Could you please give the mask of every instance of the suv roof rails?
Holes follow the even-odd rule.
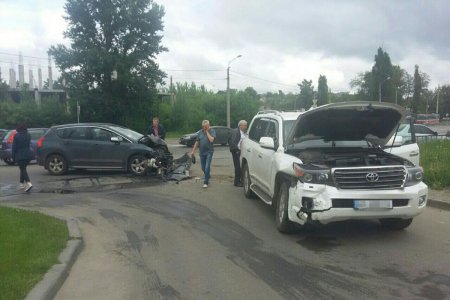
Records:
[[[258,115],[263,114],[268,114],[270,113],[278,115],[281,113],[277,110],[262,110],[264,111],[260,111],[256,114]]]

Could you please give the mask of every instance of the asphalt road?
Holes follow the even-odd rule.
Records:
[[[200,175],[199,166],[195,164],[191,171],[193,178],[179,183],[162,181],[154,178],[131,179],[122,173],[73,172],[63,177],[48,176],[40,166],[30,166],[30,174],[36,188],[29,195],[15,190],[18,173],[17,167],[0,166],[0,204],[29,208],[61,216],[78,218],[85,241],[85,246],[56,299],[295,299],[447,299],[450,293],[450,212],[429,208],[415,220],[407,230],[396,232],[385,230],[375,221],[361,221],[335,223],[308,231],[304,230],[292,235],[281,235],[275,228],[273,210],[260,201],[246,199],[241,188],[232,186],[232,159],[227,147],[217,147],[213,160],[211,186],[206,190],[201,189],[202,181],[194,179]],[[181,155],[187,148],[171,146],[175,155]],[[67,189],[59,188],[62,181]]]

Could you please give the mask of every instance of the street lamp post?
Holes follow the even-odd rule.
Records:
[[[387,78],[381,81],[380,81],[378,89],[379,99],[380,104],[381,102],[381,87],[382,83],[384,83],[386,81],[391,79],[391,77],[387,77]]]
[[[240,58],[242,55],[239,54],[228,62],[227,73],[227,127],[230,127],[230,66],[231,62],[238,58]]]

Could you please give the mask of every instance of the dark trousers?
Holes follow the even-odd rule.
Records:
[[[20,183],[29,182],[30,180],[26,169],[28,164],[29,164],[29,160],[18,160],[17,163],[19,167],[20,171]]]
[[[235,151],[237,152],[232,152],[232,155],[235,172],[234,185],[239,184],[241,181],[241,176],[240,157],[240,151]]]

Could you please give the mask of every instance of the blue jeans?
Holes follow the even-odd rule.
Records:
[[[204,184],[209,184],[210,174],[211,163],[213,154],[213,152],[209,152],[205,154],[200,154],[201,166],[202,170],[204,174]]]

